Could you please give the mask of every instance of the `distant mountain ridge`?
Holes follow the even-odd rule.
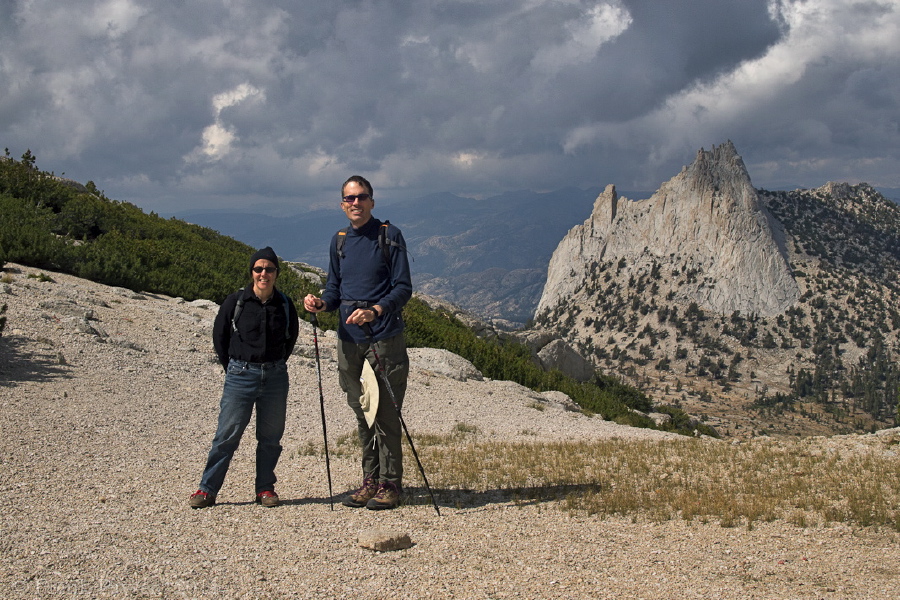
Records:
[[[492,318],[521,325],[533,316],[546,276],[546,266],[555,247],[568,229],[582,221],[600,190],[571,188],[545,193],[518,191],[480,200],[440,193],[413,200],[380,205],[376,189],[375,217],[392,222],[402,229],[410,253],[414,287],[418,291],[443,298],[485,318]],[[318,210],[283,218],[232,212],[182,212],[178,218],[197,223],[256,246],[270,245],[284,258],[303,262],[327,269],[329,243],[333,234],[348,223],[336,201],[334,209]]]
[[[512,192],[481,200],[443,193],[395,203],[376,202],[376,217],[390,220],[403,230],[409,246],[415,288],[424,293],[445,299],[499,326],[510,328],[521,326],[533,318],[546,282],[548,263],[559,242],[571,228],[582,224],[602,190],[598,187],[584,190],[574,188],[545,192]],[[334,208],[318,209],[295,215],[274,217],[259,213],[236,211],[183,211],[173,216],[207,227],[256,247],[271,245],[284,258],[327,269],[327,248],[332,235],[347,223],[336,202]],[[626,200],[639,201],[650,197],[652,193],[616,190],[621,208]]]

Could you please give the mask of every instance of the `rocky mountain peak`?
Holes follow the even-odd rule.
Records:
[[[672,299],[696,303],[701,307],[724,315],[737,311],[765,316],[779,314],[799,298],[799,289],[791,273],[779,226],[761,203],[741,158],[730,141],[708,151],[701,149],[693,162],[646,200],[632,201],[618,196],[614,186],[608,186],[595,202],[592,214],[582,225],[572,228],[559,245],[550,262],[547,280],[536,314],[539,318],[581,291],[594,279],[603,264],[615,264],[615,276],[628,279],[652,272],[661,293]]]
[[[900,286],[895,275],[900,267],[900,208],[866,184],[829,183],[819,188],[776,192],[754,189],[737,149],[730,142],[704,151],[646,201],[629,201],[610,186],[597,198],[590,217],[570,230],[554,252],[534,324],[559,336],[598,367],[620,374],[658,400],[717,418],[711,425],[734,434],[769,431],[817,433],[875,428],[895,423],[899,375],[895,361],[900,335]],[[771,421],[760,428],[757,415],[765,415]]]

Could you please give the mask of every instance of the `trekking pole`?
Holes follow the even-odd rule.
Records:
[[[317,331],[318,320],[315,313],[311,313],[311,322],[313,329],[316,364],[316,370],[318,382],[320,401],[322,427],[324,442],[326,465],[330,505],[332,512],[334,509],[331,474],[330,469],[330,463],[327,438],[326,423],[321,371]]]
[[[429,484],[424,470],[403,417],[392,388],[377,351],[370,324],[365,323],[362,327],[369,341],[375,359],[376,365],[390,397],[399,419],[423,479],[426,488],[431,498],[434,507],[438,516],[440,516],[439,508],[434,495]]]

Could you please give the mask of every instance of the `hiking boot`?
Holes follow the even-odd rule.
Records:
[[[378,483],[370,477],[366,477],[363,482],[361,487],[353,492],[341,502],[344,506],[358,508],[366,506],[369,501],[375,496],[379,489]]]
[[[196,509],[209,507],[215,505],[216,498],[215,496],[201,490],[198,490],[190,496],[189,504],[191,508]]]
[[[273,490],[265,490],[257,494],[255,500],[257,503],[264,507],[275,507],[281,504],[279,497]]]
[[[400,489],[396,484],[389,482],[380,483],[377,493],[366,503],[366,508],[372,510],[382,510],[395,508],[399,505],[400,495]]]

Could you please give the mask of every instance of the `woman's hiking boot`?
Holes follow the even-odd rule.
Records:
[[[264,507],[278,507],[281,503],[279,497],[273,490],[265,490],[260,492],[256,495],[255,502]]]
[[[215,505],[216,498],[215,496],[201,490],[198,490],[190,496],[189,504],[191,508],[196,509],[209,507]]]

